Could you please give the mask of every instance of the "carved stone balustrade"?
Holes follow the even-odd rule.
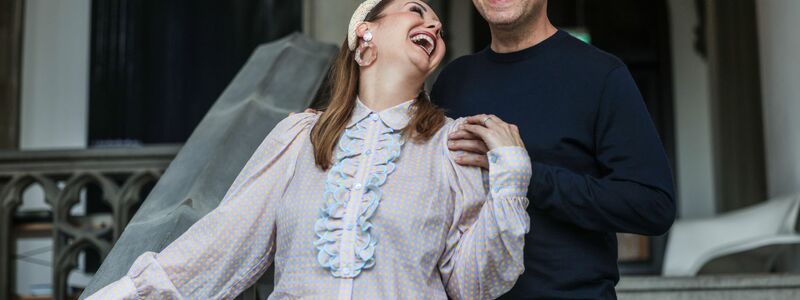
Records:
[[[17,238],[32,234],[38,237],[51,237],[53,241],[52,274],[53,299],[69,299],[67,281],[69,275],[77,266],[79,253],[89,249],[104,258],[127,224],[144,198],[143,189],[156,182],[178,152],[180,146],[155,146],[138,148],[49,151],[0,152],[0,299],[15,299],[14,290],[17,273],[15,263]],[[34,186],[40,187],[49,212],[35,221],[20,217],[18,210],[23,203],[23,192]],[[94,213],[88,212],[83,216],[71,215],[72,208],[80,201],[88,186],[94,186],[99,192],[97,197],[85,197],[86,206],[104,207],[111,210]]]

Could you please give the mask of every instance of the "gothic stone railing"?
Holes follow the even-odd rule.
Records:
[[[0,152],[0,299],[15,299],[16,262],[16,240],[22,236],[51,237],[53,242],[52,273],[53,299],[69,299],[67,283],[68,276],[77,266],[79,253],[92,250],[104,258],[145,196],[142,190],[156,182],[179,150],[179,146],[159,146],[131,149],[103,149],[60,151]],[[39,186],[50,210],[33,222],[19,216],[18,209],[23,204],[23,193],[33,186]],[[94,214],[87,210],[84,217],[71,214],[72,209],[80,200],[83,194],[86,199],[86,206],[104,207]],[[85,197],[88,186],[94,186],[99,191],[97,197]]]

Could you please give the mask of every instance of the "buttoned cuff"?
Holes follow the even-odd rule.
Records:
[[[514,147],[501,147],[494,149],[488,153],[489,166],[489,183],[492,197],[496,199],[520,197],[526,197],[532,173],[531,168],[531,160],[525,148],[513,146]]]

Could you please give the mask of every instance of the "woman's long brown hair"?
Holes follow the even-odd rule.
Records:
[[[360,68],[354,60],[354,52],[349,49],[347,40],[345,40],[336,58],[329,74],[330,94],[330,102],[311,131],[310,136],[314,151],[316,165],[325,171],[331,167],[335,148],[349,121],[354,110],[356,98],[359,88]],[[403,138],[410,139],[414,142],[419,143],[428,141],[445,123],[445,116],[442,110],[432,103],[426,92],[422,90],[411,106],[411,112],[412,116],[407,126],[402,131]],[[381,19],[383,10],[394,0],[386,0],[379,3],[366,17],[364,21],[371,22]]]

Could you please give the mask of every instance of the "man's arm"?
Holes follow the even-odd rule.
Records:
[[[623,65],[608,74],[597,115],[595,127],[595,157],[603,172],[601,176],[597,177],[576,173],[563,167],[540,163],[533,157],[533,175],[529,195],[532,205],[537,209],[565,222],[571,223],[588,230],[611,232],[625,232],[652,235],[662,234],[669,229],[675,218],[675,206],[671,170],[657,133],[639,92],[629,72]],[[476,146],[466,143],[469,137],[456,137],[454,148],[480,153]],[[480,166],[486,155],[468,155],[464,164]]]
[[[674,222],[676,209],[674,200],[672,175],[667,157],[640,93],[627,68],[620,66],[608,74],[597,115],[595,127],[595,157],[603,172],[599,178],[575,173],[561,167],[535,163],[532,184],[534,205],[560,219],[570,221],[585,229],[612,232],[626,232],[653,235],[664,234]]]

